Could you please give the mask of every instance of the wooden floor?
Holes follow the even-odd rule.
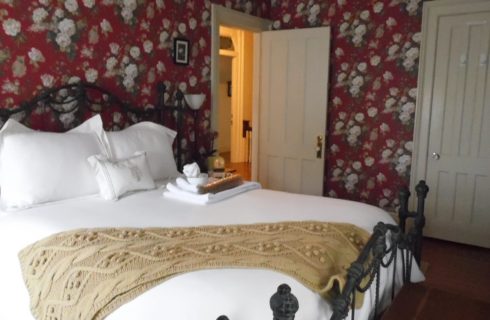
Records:
[[[408,320],[412,319],[423,320],[439,319],[452,320],[466,319],[477,320],[490,319],[490,249],[475,247],[435,239],[425,238],[422,259],[428,268],[425,272],[426,279],[424,283],[405,287],[397,297],[393,305],[384,316],[382,320]]]
[[[226,169],[231,170],[232,170],[236,173],[241,175],[244,180],[251,180],[251,163],[249,162],[232,163],[230,160],[230,153],[228,152],[226,153],[221,153],[220,156],[222,156],[225,160],[225,165]]]

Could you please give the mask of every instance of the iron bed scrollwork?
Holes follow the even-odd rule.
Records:
[[[395,297],[395,283],[398,255],[401,255],[402,278],[403,284],[410,282],[413,258],[420,264],[423,230],[425,223],[424,209],[425,199],[430,189],[423,180],[416,185],[417,201],[417,212],[408,211],[409,189],[403,188],[399,194],[400,205],[399,214],[399,225],[388,224],[380,222],[376,225],[371,236],[358,257],[351,265],[347,271],[347,278],[344,288],[331,303],[333,313],[330,320],[341,320],[347,317],[351,309],[351,320],[355,319],[356,291],[363,293],[369,289],[374,281],[375,285],[375,302],[373,314],[375,319],[380,315],[379,304],[380,271],[382,267],[387,268],[393,264],[391,299]],[[299,309],[298,299],[291,293],[291,288],[286,284],[281,284],[276,293],[270,298],[270,304],[273,314],[273,320],[294,320],[296,313]],[[413,218],[413,223],[409,231],[405,232],[408,218]],[[226,316],[222,315],[216,320],[231,320]]]

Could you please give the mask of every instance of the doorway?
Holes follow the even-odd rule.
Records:
[[[254,162],[252,158],[253,141],[252,136],[253,106],[256,100],[254,93],[254,60],[256,52],[259,48],[255,44],[254,35],[268,29],[272,22],[214,4],[212,4],[212,19],[211,90],[212,98],[211,121],[211,129],[219,133],[216,142],[217,153],[225,159],[225,169],[241,174],[246,181],[254,179],[253,170]]]
[[[253,33],[242,29],[220,26],[219,32],[220,36],[219,66],[220,76],[218,102],[219,100],[218,129],[218,136],[216,143],[218,154],[225,159],[226,166],[229,171],[238,173],[246,180],[251,180],[251,174],[252,116],[252,88],[253,66]]]

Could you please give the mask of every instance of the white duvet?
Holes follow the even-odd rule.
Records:
[[[352,223],[371,232],[377,222],[395,223],[385,211],[375,207],[355,202],[265,190],[254,190],[211,205],[195,205],[164,198],[160,189],[130,195],[115,202],[105,201],[98,197],[75,199],[11,213],[0,212],[0,320],[33,320],[29,307],[29,297],[21,275],[17,254],[23,247],[54,233],[77,228],[108,227],[165,227],[268,222],[312,220]],[[235,269],[221,269],[192,272],[175,277],[148,291],[115,311],[106,319],[113,320],[148,319],[196,320],[214,320],[220,315],[225,314],[232,320],[272,320],[272,313],[268,305],[270,297],[281,283],[288,283],[299,300],[300,306],[296,320],[320,320],[329,319],[331,313],[329,304],[295,280],[283,274],[265,270]],[[374,300],[374,287],[367,292],[361,309],[356,310],[356,319],[367,319],[372,311]],[[391,272],[384,270],[381,277],[381,292],[388,298],[391,291]],[[422,281],[423,277],[415,263],[411,280]],[[400,272],[396,281],[402,281]]]

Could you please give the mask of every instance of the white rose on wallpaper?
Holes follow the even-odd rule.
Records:
[[[390,28],[395,26],[396,24],[397,26],[397,22],[393,17],[389,17],[386,22],[387,27]]]
[[[120,46],[116,43],[110,43],[109,46],[110,50],[113,55],[117,55],[119,52]]]
[[[378,109],[375,107],[370,107],[367,112],[368,116],[372,118],[376,116],[378,112]]]
[[[335,54],[337,57],[340,57],[344,55],[344,52],[342,48],[338,47],[337,49],[336,47]]]
[[[93,68],[90,68],[85,71],[85,77],[86,81],[90,83],[94,83],[97,80],[98,76],[98,71]]]
[[[385,161],[389,159],[389,157],[393,154],[392,150],[388,149],[384,149],[386,150],[383,150],[381,155],[382,159],[386,160]]]
[[[169,33],[166,31],[162,31],[159,36],[159,40],[161,44],[165,43],[169,37]]]
[[[54,80],[55,80],[53,76],[49,74],[43,74],[42,76],[41,74],[41,79],[43,86],[49,88],[53,86],[54,84]]]
[[[396,96],[398,95],[400,90],[398,89],[400,88],[392,87],[390,88],[389,89],[390,95],[395,97]]]
[[[366,25],[362,24],[361,24],[355,28],[354,31],[355,34],[362,37],[362,36],[366,34],[367,29]]]
[[[279,20],[275,20],[272,25],[273,29],[280,29],[281,25],[281,22]]]
[[[338,85],[342,85],[341,84],[347,77],[347,75],[345,73],[341,72],[337,77],[337,81]]]
[[[95,4],[95,0],[83,0],[83,2],[84,6],[88,8],[92,8]]]
[[[5,80],[5,81],[2,86],[2,93],[6,93],[18,95],[19,93],[19,82],[20,81],[16,80],[13,82],[9,80]]]
[[[402,106],[402,112],[413,113],[415,110],[415,103],[411,102],[408,102],[403,105]]]
[[[44,21],[48,15],[48,13],[44,8],[40,7],[33,10],[32,17],[33,22],[36,23],[40,23]]]
[[[404,146],[406,150],[411,152],[413,149],[413,141],[409,141],[405,143]]]
[[[385,141],[386,145],[390,148],[393,148],[395,145],[395,141],[392,139],[388,139]]]
[[[357,76],[352,79],[352,85],[354,86],[361,87],[364,83],[364,78],[360,75]]]
[[[197,83],[197,77],[193,76],[192,75],[189,79],[189,84],[191,87],[195,87]]]
[[[156,0],[156,5],[158,9],[162,9],[166,7],[165,6],[164,0]]]
[[[116,58],[112,56],[106,60],[106,67],[107,71],[112,71],[117,64],[118,62]]]
[[[379,13],[383,10],[384,4],[381,2],[377,2],[376,3],[375,2],[373,6],[373,10],[375,13]]]
[[[160,75],[161,74],[166,71],[166,69],[164,63],[162,61],[158,61],[157,65],[156,66],[157,71]]]
[[[335,168],[332,173],[332,176],[336,178],[339,177],[342,173],[342,169],[338,168]]]
[[[412,37],[412,41],[414,41],[416,43],[420,43],[422,38],[421,32],[419,32],[415,33]]]
[[[134,78],[129,77],[125,77],[123,80],[123,84],[127,91],[131,91],[133,88],[135,84]]]
[[[122,119],[122,114],[119,112],[114,112],[113,115],[113,122],[118,123],[120,123]]]
[[[65,16],[65,13],[63,9],[59,8],[57,8],[54,13],[54,14],[56,17],[61,19],[62,18]]]
[[[355,85],[352,85],[349,89],[349,94],[350,92],[351,96],[356,97],[358,96],[361,91],[360,92],[360,87]]]
[[[389,71],[385,71],[383,74],[383,78],[385,82],[387,82],[391,80],[393,80],[393,74]]]
[[[364,160],[365,165],[369,167],[370,167],[374,164],[375,160],[373,157],[368,156],[368,158],[367,156]]]
[[[390,112],[392,108],[395,104],[396,103],[396,99],[392,98],[394,97],[389,97],[385,102],[385,108],[384,112]]]
[[[380,129],[382,133],[386,133],[390,131],[390,128],[388,124],[384,123],[383,122],[380,126]]]
[[[355,118],[356,121],[361,122],[363,121],[365,117],[363,113],[357,113],[354,118]]]
[[[375,55],[370,59],[370,63],[372,66],[376,66],[380,63],[381,59],[380,56],[376,55]]]
[[[349,27],[349,24],[347,22],[343,22],[340,26],[340,28],[339,29],[341,34],[344,35],[345,35]]]
[[[130,23],[133,17],[133,10],[130,9],[126,7],[124,7],[121,11],[121,15],[122,17],[126,23]]]
[[[100,26],[103,33],[106,34],[113,31],[113,29],[110,23],[107,19],[103,19],[100,23]]]
[[[63,50],[67,48],[71,45],[71,37],[64,33],[58,33],[55,40],[59,47]]]
[[[333,143],[330,147],[330,152],[333,154],[335,154],[340,151],[340,147],[339,149],[338,145],[334,144]]]
[[[148,54],[152,52],[153,50],[153,42],[149,40],[145,40],[143,43],[143,48],[146,54],[147,52]]]
[[[187,27],[185,23],[179,23],[178,27],[178,31],[182,34],[185,34],[186,30],[187,32]]]
[[[382,183],[387,181],[386,177],[383,173],[379,173],[376,175],[376,179],[378,183]]]
[[[58,25],[58,30],[62,33],[70,37],[76,34],[76,27],[74,22],[73,20],[68,18],[65,18],[59,22]]]
[[[402,123],[403,124],[407,124],[409,123],[411,119],[411,115],[409,113],[405,112],[401,112],[398,117],[399,119]]]
[[[209,11],[205,10],[207,11],[204,11],[201,15],[202,22],[205,24],[207,24],[209,17],[210,19],[210,15]]]
[[[127,78],[131,78],[133,79],[137,77],[138,75],[138,69],[136,65],[134,64],[130,64],[125,67],[124,72]]]
[[[357,69],[361,72],[365,72],[367,69],[367,64],[368,63],[362,62],[358,64]]]
[[[140,48],[138,46],[135,46],[131,47],[129,52],[132,58],[133,57],[134,59],[138,59],[140,57],[141,51],[140,53]]]
[[[6,35],[14,37],[16,36],[20,33],[21,29],[21,23],[15,19],[9,18],[5,20],[4,20],[2,24],[5,34],[8,34]]]
[[[123,6],[131,10],[135,10],[137,8],[137,4],[136,0],[123,0]]]
[[[362,11],[359,17],[363,20],[368,20],[370,16],[370,12],[367,10],[363,10],[365,11]]]
[[[65,9],[71,13],[75,13],[78,9],[78,4],[77,0],[65,0],[64,5]]]
[[[338,119],[344,120],[346,119],[347,113],[345,112],[339,112],[338,117],[340,118]]]
[[[192,17],[192,18],[189,19],[189,27],[192,31],[193,30],[197,27],[197,21],[196,19]]]
[[[82,80],[80,78],[76,76],[73,76],[68,79],[68,84],[73,84],[78,83]]]
[[[414,60],[418,58],[419,56],[419,49],[417,47],[413,47],[408,50],[407,50],[405,54],[408,59]]]
[[[301,13],[304,9],[305,4],[303,3],[299,3],[296,8],[296,10],[297,14],[301,14]]]
[[[379,201],[378,205],[379,207],[384,208],[388,206],[389,204],[389,200],[385,198],[383,198]]]
[[[26,70],[25,60],[24,56],[20,57],[21,56],[18,56],[15,61],[12,65],[12,73],[14,77],[21,78],[25,76],[26,72],[27,68]]]
[[[361,169],[362,169],[362,163],[359,161],[354,161],[352,164],[352,168],[358,171]]]
[[[393,45],[388,48],[388,55],[391,57],[388,57],[392,60],[397,53],[399,49],[399,46],[396,44]]]
[[[45,59],[42,53],[39,49],[32,47],[28,53],[28,56],[32,63],[44,62],[45,60]]]
[[[342,128],[343,130],[344,124],[344,122],[340,121],[339,121],[335,123],[335,132],[336,130],[337,134],[340,134],[340,132],[339,132]]]
[[[335,96],[332,100],[333,104],[336,106],[338,106],[342,104],[342,100],[337,96]]]
[[[350,192],[354,191],[357,183],[358,183],[359,179],[357,174],[355,173],[351,173],[346,177],[345,186],[346,190]]]
[[[50,0],[39,0],[39,3],[42,5],[46,6],[50,4]]]
[[[285,23],[289,23],[291,19],[291,15],[288,13],[286,13],[282,18],[283,22]]]

